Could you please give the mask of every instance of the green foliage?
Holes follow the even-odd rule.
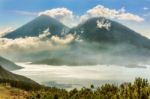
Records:
[[[94,87],[94,85],[91,85],[92,90]]]
[[[134,82],[132,83],[123,83],[119,86],[117,86],[113,84],[106,84],[101,86],[96,89],[94,89],[94,85],[91,85],[91,88],[83,88],[79,90],[75,89],[77,88],[71,90],[69,92],[63,89],[51,88],[45,88],[42,90],[36,91],[32,91],[30,95],[26,98],[29,99],[150,99],[150,83],[149,85],[148,80],[140,78],[136,78]]]
[[[29,82],[20,81],[8,80],[4,79],[0,79],[0,84],[6,85],[7,84],[8,84],[12,87],[18,88],[29,91],[32,90],[38,90],[42,88],[43,87],[38,84],[30,83],[31,82],[27,83]]]
[[[7,80],[1,79],[0,82],[1,84],[6,85],[4,84],[8,85],[8,84],[12,87],[14,87],[26,90],[29,92],[29,96],[27,96],[27,99],[150,99],[150,85],[148,81],[148,80],[140,78],[136,78],[134,82],[132,83],[123,83],[119,86],[117,86],[113,84],[107,84],[100,86],[102,87],[94,88],[94,85],[91,85],[91,88],[86,88],[84,87],[79,90],[75,88],[69,91],[67,91],[64,89],[60,89],[53,87],[46,87],[38,85],[36,85],[18,81]]]

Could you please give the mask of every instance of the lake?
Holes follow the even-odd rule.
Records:
[[[42,65],[26,63],[15,63],[18,65],[24,67],[23,69],[12,71],[14,73],[25,76],[32,79],[41,84],[49,86],[54,86],[60,88],[70,89],[75,88],[88,87],[92,84],[96,87],[106,83],[112,83],[118,85],[123,82],[132,82],[137,77],[148,78],[146,79],[150,80],[150,67],[146,65],[143,65],[147,68],[128,68],[124,66],[105,65],[86,66],[58,66]]]

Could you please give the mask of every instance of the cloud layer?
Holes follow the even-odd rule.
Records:
[[[56,8],[48,10],[38,13],[40,14],[38,15],[47,15],[58,20],[66,25],[70,27],[75,26],[77,23],[77,16],[74,15],[73,12],[66,8]]]
[[[31,53],[35,53],[47,51],[51,51],[55,50],[55,51],[66,48],[68,46],[66,45],[70,43],[74,40],[74,36],[70,34],[69,34],[64,37],[53,36],[50,38],[47,37],[50,35],[51,35],[51,33],[44,31],[43,33],[36,37],[29,37],[13,39],[1,38],[0,39],[0,46],[1,44],[0,51],[0,55],[7,56],[12,55],[10,56],[16,55],[14,56],[21,54]]]
[[[4,29],[0,30],[0,37],[1,37],[14,30],[12,27],[5,27]]]
[[[47,15],[56,19],[60,21],[66,25],[70,27],[72,27],[76,25],[80,22],[84,21],[90,18],[97,17],[104,17],[112,19],[122,20],[131,21],[140,22],[145,20],[141,17],[137,15],[127,12],[126,11],[124,7],[118,10],[114,9],[107,8],[102,5],[98,5],[90,9],[84,14],[80,16],[74,14],[73,11],[70,10],[66,8],[56,8],[44,11],[39,13],[39,15]]]
[[[144,20],[143,18],[137,15],[127,12],[126,12],[125,8],[122,8],[118,10],[114,9],[110,9],[105,7],[102,5],[97,5],[97,6],[93,8],[88,10],[85,14],[81,16],[81,20],[86,20],[93,17],[101,17],[99,16],[113,19],[124,20],[130,20],[138,22],[140,22]]]
[[[52,36],[51,38],[47,38],[47,36],[51,35],[51,32],[50,34],[46,28],[45,32],[44,30],[42,35],[41,33],[38,37],[31,37],[12,39],[0,38],[0,55],[5,56],[9,56],[10,55],[14,57],[17,57],[17,55],[23,56],[23,55],[44,52],[46,51],[51,53],[51,52],[60,50],[65,49],[69,47],[68,45],[76,39],[80,39],[78,40],[81,41],[80,38],[75,38],[74,35],[67,35],[64,37]],[[105,7],[101,5],[97,5],[97,6],[91,9],[90,9],[84,14],[80,16],[75,15],[72,11],[66,8],[57,8],[44,11],[39,13],[39,15],[47,15],[52,17],[58,20],[66,25],[70,27],[77,25],[79,22],[84,21],[90,18],[95,17],[100,17],[100,16],[113,19],[124,20],[130,20],[134,21],[139,22],[143,21],[144,19],[137,15],[135,15],[131,13],[126,12],[125,8],[122,8],[118,10],[114,9],[110,9]],[[111,28],[111,23],[110,23],[106,20],[97,20],[97,28],[103,28],[109,30],[110,26]],[[4,35],[12,30],[13,29],[9,27],[9,28],[2,30],[1,29],[0,37]],[[24,13],[22,14],[26,14],[30,15],[30,13]],[[46,54],[42,55],[45,56],[45,55]]]

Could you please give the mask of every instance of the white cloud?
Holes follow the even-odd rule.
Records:
[[[44,30],[42,34],[39,34],[39,38],[45,38],[49,36],[50,35],[52,34],[49,32],[49,28],[48,28]]]
[[[97,6],[89,10],[83,15],[81,17],[81,21],[83,21],[93,17],[101,17],[99,16],[113,19],[124,20],[130,20],[138,22],[140,22],[144,20],[143,18],[137,15],[127,12],[126,11],[124,7],[118,10],[114,9],[110,9],[105,7],[102,5],[97,5]]]
[[[21,15],[35,16],[40,15],[46,15],[56,19],[64,24],[69,27],[73,27],[77,25],[81,22],[86,20],[90,18],[97,17],[104,17],[112,19],[122,20],[126,20],[140,22],[144,20],[143,18],[137,15],[130,13],[125,10],[125,7],[120,8],[122,9],[115,10],[117,9],[112,9],[105,7],[102,5],[98,5],[96,6],[91,9],[90,9],[84,14],[80,16],[74,14],[73,11],[70,10],[66,8],[55,8],[39,12],[40,13],[25,11],[18,10],[12,11]],[[144,9],[148,9],[146,6]]]
[[[143,7],[143,10],[149,10],[149,8],[147,7]]]
[[[90,18],[97,17],[101,17],[99,16],[113,19],[124,20],[126,20],[140,22],[144,20],[143,18],[137,15],[127,12],[126,13],[125,7],[122,7],[122,8],[118,10],[114,9],[110,9],[105,7],[102,5],[98,5],[94,7],[95,8],[90,9],[84,14],[80,16],[76,15],[70,10],[66,8],[56,8],[44,11],[39,13],[39,15],[47,15],[58,20],[63,23],[67,26],[71,27],[75,26],[80,22],[84,21]]]
[[[3,37],[4,36],[15,29],[11,28],[13,27],[5,27],[4,29],[0,30],[0,37]]]
[[[56,8],[48,10],[38,13],[40,14],[38,15],[47,15],[58,20],[63,23],[67,26],[71,27],[76,25],[78,21],[77,20],[78,17],[73,14],[73,12],[66,8]]]
[[[38,14],[39,13],[27,11],[18,10],[14,10],[13,12],[21,15],[30,16],[37,16]]]
[[[102,18],[104,19],[98,20],[97,21],[97,28],[101,28],[99,29],[104,28],[109,31],[111,26],[111,22],[110,24],[109,20]]]
[[[125,13],[126,12],[125,7],[121,7],[123,8],[119,9],[119,12]]]
[[[74,42],[74,36],[69,34],[64,37],[53,36],[50,38],[46,37],[52,34],[48,32],[45,32],[48,30],[46,30],[42,33],[44,34],[41,34],[37,37],[29,37],[13,39],[4,38],[0,38],[0,46],[1,44],[0,50],[0,54],[3,55],[15,54],[26,53],[30,53],[37,52],[37,53],[41,51],[49,51],[62,49],[66,47],[67,45],[68,44],[72,42],[73,40]]]
[[[51,37],[52,42],[59,44],[67,44],[71,42],[75,39],[73,35],[69,34],[67,35],[62,39],[60,37],[56,36],[52,36],[52,39]]]

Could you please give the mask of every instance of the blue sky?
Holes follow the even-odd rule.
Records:
[[[102,5],[107,8],[111,9],[115,9],[117,10],[123,8],[125,8],[126,12],[128,12],[139,16],[143,18],[145,20],[141,22],[140,22],[120,21],[118,21],[141,33],[144,35],[146,35],[150,36],[150,28],[149,30],[150,24],[150,0],[0,0],[0,29],[2,29],[6,27],[11,27],[16,28],[24,24],[38,16],[36,14],[34,15],[34,13],[37,13],[54,8],[59,8],[64,7],[70,10],[76,15],[80,16],[84,14],[88,10],[98,5]],[[33,13],[33,14],[23,14],[18,12],[22,12],[20,11],[25,12]]]

